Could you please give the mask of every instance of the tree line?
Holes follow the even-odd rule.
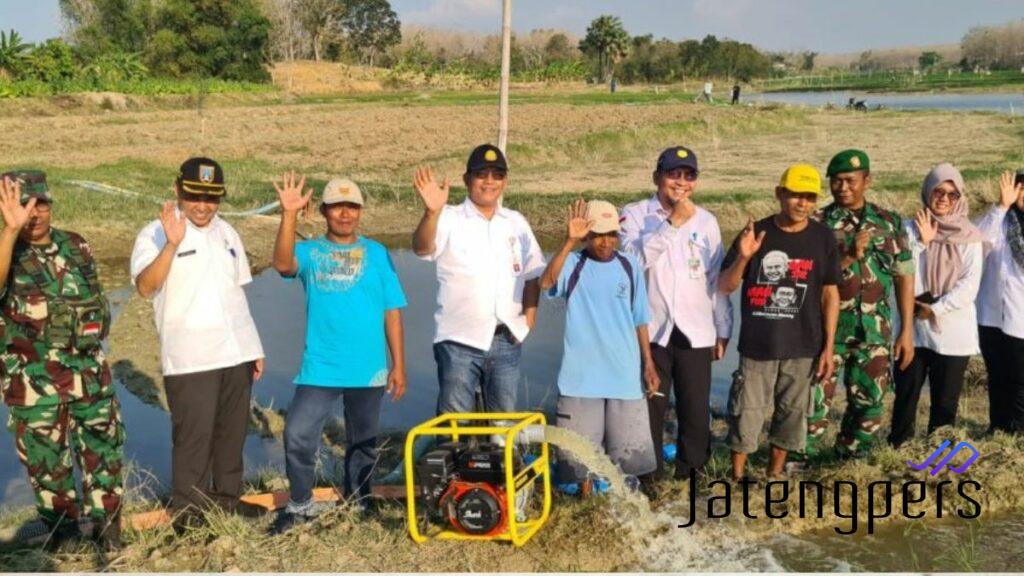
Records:
[[[269,82],[268,66],[275,59],[305,57],[307,47],[318,60],[326,53],[373,65],[378,54],[401,41],[400,22],[387,0],[58,0],[65,30],[62,38],[30,45],[15,30],[0,32],[0,78],[57,83],[94,79],[97,85],[154,77],[169,78],[211,78],[249,82]]]
[[[146,78],[210,78],[250,82],[269,82],[268,66],[274,62],[305,59],[341,61],[389,68],[393,73],[452,74],[487,80],[497,78],[500,49],[499,35],[476,35],[479,41],[462,43],[465,34],[412,28],[403,38],[402,25],[388,0],[58,0],[65,28],[62,37],[30,46],[14,31],[0,32],[0,80],[28,80],[54,85],[74,81],[97,87]],[[680,41],[630,35],[616,15],[600,15],[590,23],[583,39],[558,30],[537,30],[513,38],[511,60],[516,80],[587,80],[604,83],[613,78],[625,83],[666,83],[696,78],[725,77],[742,81],[814,69],[817,52],[770,53],[762,51],[750,44],[714,36]],[[1024,66],[1024,20],[1002,26],[974,28],[964,36],[961,67],[1014,68]],[[934,69],[944,64],[940,54],[925,51],[916,59],[920,69]],[[869,51],[850,67],[869,71],[883,65]]]

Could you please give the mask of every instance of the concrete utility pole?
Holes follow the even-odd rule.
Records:
[[[509,118],[509,89],[511,42],[511,0],[503,0],[502,39],[502,53],[499,107],[499,115],[498,148],[505,152],[507,143]]]

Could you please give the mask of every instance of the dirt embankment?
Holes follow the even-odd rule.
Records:
[[[725,229],[736,230],[748,215],[764,216],[775,208],[770,194],[784,166],[800,160],[823,166],[833,152],[850,146],[868,149],[875,174],[874,199],[907,213],[915,207],[919,180],[935,162],[950,161],[964,168],[975,200],[994,197],[993,172],[1024,162],[1024,139],[1018,119],[985,114],[883,112],[866,115],[834,112],[716,108],[685,104],[580,106],[563,104],[523,104],[513,107],[511,194],[538,231],[560,234],[563,198],[577,194],[640,198],[650,189],[650,172],[659,149],[682,142],[696,148],[703,168],[697,198],[715,211]],[[117,185],[128,179],[146,199],[100,212],[57,203],[59,224],[82,232],[94,246],[104,283],[111,288],[128,285],[127,261],[137,229],[156,215],[157,204],[181,159],[199,152],[235,163],[232,177],[250,187],[292,166],[322,179],[339,173],[394,188],[371,197],[363,225],[369,235],[394,234],[409,237],[421,209],[408,188],[413,166],[428,162],[454,177],[461,173],[465,155],[474,144],[493,139],[493,106],[367,103],[270,105],[247,103],[202,111],[154,109],[96,114],[0,116],[0,132],[19,136],[5,141],[4,162],[10,165],[38,165],[68,178],[98,179]],[[612,570],[643,567],[642,551],[633,549],[599,504],[562,501],[543,535],[521,551],[493,544],[439,543],[419,548],[406,539],[401,508],[361,523],[341,512],[315,526],[282,539],[266,539],[260,526],[235,518],[215,519],[210,528],[175,540],[166,533],[134,535],[129,550],[108,566],[86,552],[51,558],[24,553],[2,559],[11,569],[239,570]],[[158,350],[150,303],[134,295],[111,335],[111,357],[120,376],[147,384],[159,378]],[[992,488],[990,499],[998,505],[1019,506],[1015,486],[1024,469],[1020,444],[999,436],[976,444],[987,456],[971,470]],[[274,216],[233,219],[256,266],[268,263],[278,220]],[[906,454],[883,450],[869,463],[834,464],[817,472],[863,479],[897,474]],[[961,429],[942,432],[981,439],[986,418],[984,389],[973,388],[965,398]],[[666,485],[663,504],[683,496],[677,485]],[[57,194],[71,194],[68,185],[55,180]]]

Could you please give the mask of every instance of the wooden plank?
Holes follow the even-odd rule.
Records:
[[[45,542],[49,534],[44,523],[36,520],[17,527],[0,530],[0,544],[10,544],[16,542],[23,542],[31,545]],[[135,513],[122,519],[122,527],[140,531],[144,531],[170,525],[172,521],[171,513],[166,509],[159,509],[150,511]],[[239,498],[242,503],[269,511],[279,510],[286,507],[290,495],[285,491],[246,495]],[[406,487],[402,485],[375,486],[371,487],[371,493],[374,498],[394,500],[404,500],[406,496]],[[313,493],[314,499],[319,502],[336,502],[342,500],[339,491],[335,488],[314,488]],[[85,519],[79,526],[84,534],[91,534],[92,522]]]

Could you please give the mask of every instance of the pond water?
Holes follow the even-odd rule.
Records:
[[[901,110],[934,109],[956,111],[987,111],[1018,115],[1024,114],[1024,91],[992,93],[914,93],[910,94],[896,93],[871,93],[848,91],[824,91],[820,92],[782,92],[755,94],[743,98],[745,102],[770,102],[820,107],[830,104],[840,108],[844,108],[851,97],[859,101],[864,100],[870,110],[880,105],[886,108]]]
[[[391,254],[408,300],[404,318],[409,389],[400,402],[384,401],[382,412],[382,428],[389,431],[403,431],[434,416],[438,389],[435,364],[432,351],[437,285],[434,264],[420,260],[408,249],[396,249]],[[267,356],[264,378],[254,386],[253,396],[262,406],[287,408],[294,391],[292,381],[299,368],[304,344],[305,322],[305,298],[301,282],[285,282],[276,272],[269,270],[256,277],[246,290]],[[523,380],[518,396],[518,408],[544,411],[552,416],[557,398],[556,380],[562,354],[565,306],[564,301],[542,298],[537,325],[524,343]],[[118,383],[117,389],[123,408],[123,417],[127,432],[126,456],[138,470],[134,483],[145,480],[152,490],[159,492],[170,481],[170,423],[166,412],[145,403]],[[24,471],[17,460],[11,435],[5,431],[0,446],[0,504],[13,507],[30,504],[32,497]],[[250,471],[271,467],[283,471],[283,448],[278,441],[249,436],[245,448],[246,468]],[[724,409],[732,372],[739,363],[734,344],[725,359],[716,364],[713,376],[712,407],[718,414]],[[131,293],[120,291],[110,295],[115,307]],[[0,413],[6,422],[5,406]],[[340,402],[335,415],[341,416]]]
[[[976,521],[919,522],[879,527],[874,536],[839,536],[829,529],[797,536],[779,535],[760,545],[738,540],[723,562],[749,570],[831,571],[864,570],[1003,570],[1024,561],[1019,535],[1024,526],[1021,515],[998,515]],[[407,248],[391,251],[409,302],[405,317],[409,390],[402,402],[384,402],[382,418],[385,429],[402,431],[433,416],[438,388],[431,348],[437,285],[433,264],[418,260]],[[304,340],[304,294],[300,283],[283,281],[276,273],[267,270],[246,289],[267,355],[267,372],[254,388],[254,397],[262,404],[286,408],[295,390],[291,382],[299,366]],[[151,494],[165,491],[170,477],[170,424],[167,414],[147,404],[118,384],[128,438],[126,453],[138,471],[129,478],[130,485],[145,485]],[[564,303],[543,298],[537,326],[524,344],[524,382],[519,394],[519,408],[552,411],[557,397],[556,378],[562,352]],[[15,508],[33,503],[24,471],[17,462],[11,437],[5,430],[0,436],[0,506]],[[250,435],[245,448],[247,471],[271,468],[283,471],[283,449],[279,442]],[[713,367],[712,410],[721,415],[727,398],[730,376],[739,361],[733,343],[726,358]],[[131,292],[121,290],[110,294],[116,306],[122,304]],[[0,414],[6,421],[6,408],[0,408]]]
[[[872,535],[839,536],[830,528],[799,536],[779,535],[768,542],[769,569],[804,572],[865,571],[951,571],[962,572],[971,571],[998,572],[1019,570],[1024,563],[1024,547],[1019,538],[1024,528],[1024,515],[1001,513],[974,520],[965,520],[957,517],[920,522],[906,521],[879,526]]]

